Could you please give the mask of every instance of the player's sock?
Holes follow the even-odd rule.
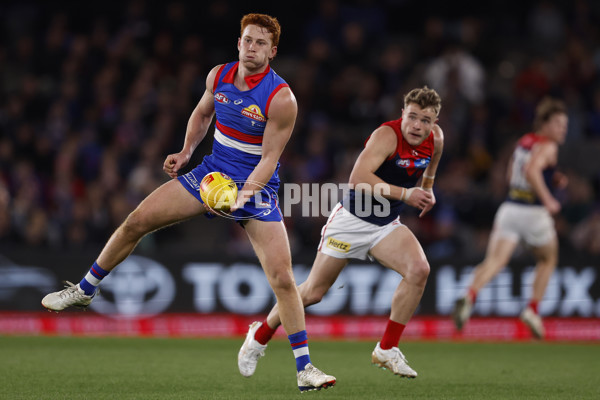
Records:
[[[92,266],[89,271],[79,284],[81,289],[89,296],[93,295],[96,290],[102,279],[108,275],[110,271],[106,271],[98,266],[97,261]]]
[[[391,349],[393,347],[397,347],[401,336],[405,328],[405,325],[391,320],[389,319],[383,336],[380,342],[380,348],[384,350]]]
[[[265,320],[257,330],[254,335],[254,339],[260,343],[260,344],[265,345],[269,342],[276,331],[278,327],[272,328],[268,326],[266,318]]]
[[[307,364],[311,362],[310,360],[307,335],[306,329],[288,336],[296,361],[297,371],[299,372],[304,370]]]
[[[467,294],[467,296],[471,302],[471,304],[474,304],[476,300],[477,296],[477,291],[472,288],[469,288]]]
[[[536,314],[538,314],[538,301],[534,300],[531,300],[528,305],[528,307],[532,309],[532,311]]]

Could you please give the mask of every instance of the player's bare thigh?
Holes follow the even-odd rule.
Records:
[[[250,219],[245,223],[244,227],[247,234],[259,259],[263,265],[263,268],[291,268],[291,255],[287,233],[284,225],[282,221],[261,221],[254,219]]]
[[[136,222],[153,230],[199,215],[206,213],[205,207],[190,193],[181,185],[177,179],[172,179],[156,189],[141,202],[131,216]]]
[[[399,273],[405,277],[408,272],[408,268],[418,264],[423,265],[427,264],[426,256],[420,244],[412,232],[405,225],[400,225],[390,233],[370,250],[370,254],[385,267],[392,269]]]

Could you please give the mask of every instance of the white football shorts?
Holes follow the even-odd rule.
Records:
[[[326,223],[323,227],[321,233],[321,240],[317,250],[332,257],[343,258],[371,259],[369,253],[370,249],[376,245],[396,228],[403,225],[398,218],[384,226],[376,225],[365,221],[352,214],[339,203],[338,203],[332,211]]]
[[[495,216],[492,235],[498,237],[509,239],[516,241],[522,240],[529,245],[535,247],[539,247],[547,244],[556,237],[556,231],[554,225],[554,220],[546,208],[540,205],[528,205],[510,202],[506,201],[500,206]]]

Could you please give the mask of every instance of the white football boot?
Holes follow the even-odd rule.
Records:
[[[76,285],[68,281],[64,281],[66,288],[60,291],[51,293],[45,296],[42,300],[42,305],[49,310],[58,312],[72,306],[84,309],[88,307],[99,290],[98,290],[92,295],[86,295],[79,285],[79,284]]]
[[[534,336],[538,339],[543,339],[545,335],[545,330],[543,325],[542,318],[529,307],[527,307],[521,312],[520,318],[529,328]]]
[[[316,390],[324,389],[334,386],[336,382],[336,378],[334,376],[328,375],[321,371],[315,367],[309,362],[305,367],[305,369],[297,373],[297,377],[298,387],[301,392]]]
[[[254,339],[255,333],[262,324],[262,322],[255,321],[250,326],[244,342],[238,353],[238,367],[241,374],[246,377],[249,377],[253,375],[256,369],[259,358],[263,357],[265,354],[264,352],[268,345],[263,345]]]
[[[461,298],[456,301],[452,315],[456,328],[460,331],[463,327],[465,323],[469,320],[472,313],[473,303],[468,296],[466,296]]]
[[[388,369],[396,375],[398,375],[402,377],[413,378],[417,377],[417,372],[415,371],[408,365],[405,357],[398,347],[393,347],[390,349],[385,350],[380,348],[380,342],[378,342],[372,354],[372,363],[384,369]]]

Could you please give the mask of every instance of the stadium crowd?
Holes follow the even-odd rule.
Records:
[[[569,108],[569,129],[566,143],[562,146],[559,167],[569,178],[568,188],[559,194],[564,208],[556,219],[563,249],[600,256],[600,25],[600,4],[591,0],[567,2],[521,1],[517,7],[493,0],[468,10],[448,4],[426,10],[427,5],[409,1],[307,1],[300,10],[284,4],[267,8],[241,9],[236,1],[216,0],[203,2],[130,0],[91,5],[67,2],[11,2],[0,4],[0,246],[48,247],[66,249],[101,245],[141,199],[169,178],[161,171],[165,155],[180,150],[189,114],[204,91],[204,78],[211,66],[236,59],[236,37],[219,33],[239,31],[239,19],[245,12],[265,12],[278,17],[284,27],[278,54],[271,65],[290,85],[298,100],[299,112],[295,132],[282,157],[282,183],[344,183],[368,133],[387,120],[399,118],[403,95],[413,87],[428,85],[442,94],[441,121],[446,143],[435,186],[437,205],[423,220],[409,210],[402,217],[424,245],[430,259],[459,256],[479,258],[484,252],[495,211],[505,196],[505,169],[516,138],[530,130],[534,107],[543,96],[552,95],[566,100]],[[143,243],[140,250],[184,245],[199,253],[212,251],[227,243],[229,253],[250,254],[249,246],[236,224],[216,222],[212,231],[191,221],[154,234]],[[286,220],[294,254],[314,253],[326,215],[302,217],[301,205],[295,205]],[[211,136],[197,150],[190,168],[211,150]],[[218,231],[240,238],[235,242],[215,240]]]

